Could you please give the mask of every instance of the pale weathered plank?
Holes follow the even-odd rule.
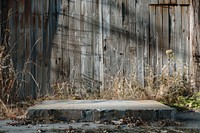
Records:
[[[177,4],[177,0],[171,0],[171,4]]]
[[[98,50],[99,48],[99,54],[100,68],[99,67],[100,71],[99,69],[100,73],[100,79],[102,86],[101,84],[100,93],[104,88],[104,72],[103,57],[103,29],[102,24],[103,26],[103,19],[102,21],[103,15],[102,17],[103,13],[102,15],[103,11],[101,10],[103,9],[101,4],[99,4],[99,45]],[[99,3],[102,3],[102,0],[99,0]]]
[[[118,0],[117,9],[117,16],[119,17],[115,17],[116,19],[115,18],[116,23],[117,31],[118,32],[116,38],[114,39],[117,39],[117,49],[116,49],[117,51],[115,52],[116,56],[115,54],[116,59],[117,71],[116,71],[119,77],[120,76],[124,76],[122,75],[123,73],[123,66],[124,62],[123,53],[124,50],[123,33],[124,35],[123,30],[123,26],[125,18],[124,13],[123,14],[124,10],[122,13],[122,5],[124,9],[125,7],[125,6],[123,2],[123,0]]]
[[[177,0],[177,4],[184,4],[184,0]]]
[[[162,37],[163,39],[162,32],[162,25],[163,27],[162,22],[163,13],[162,6],[156,6],[156,45],[157,59],[157,63],[156,65],[157,69],[156,71],[159,76],[161,74],[162,66],[162,44],[163,42]]]
[[[170,48],[168,48],[174,51],[172,52],[175,52],[176,46],[176,38],[175,34],[176,36],[175,27],[175,22],[176,24],[175,19],[175,7],[173,6],[169,6],[169,25],[170,23],[169,27],[170,25],[169,30],[170,30],[169,35],[170,38],[169,41]],[[173,66],[170,66],[170,70],[169,71],[171,75],[173,71]],[[172,59],[168,60],[171,61],[171,60]]]
[[[177,4],[186,5],[190,4],[190,0],[177,0]]]
[[[181,41],[184,53],[183,56],[183,60],[186,65],[189,65],[190,59],[190,54],[189,35],[188,37],[189,33],[189,28],[188,30],[189,26],[188,27],[189,23],[188,21],[189,21],[188,17],[189,19],[188,12],[188,7],[186,6],[182,6],[181,8],[182,18],[184,18],[184,20],[182,20],[182,43]],[[188,79],[189,77],[189,69],[188,69],[183,72],[188,75],[186,75]]]
[[[158,0],[159,2],[159,4],[164,4],[164,1],[166,0]]]
[[[163,37],[162,44],[162,58],[163,56],[162,61],[162,66],[165,67],[166,67],[168,63],[168,59],[165,51],[169,49],[169,6],[163,6],[163,32],[162,30],[163,34],[162,32]]]
[[[163,4],[170,4],[171,1],[169,0],[163,0]]]
[[[190,0],[184,0],[183,3],[184,4],[190,4]]]
[[[105,74],[108,76],[115,75],[117,72],[118,65],[117,64],[117,58],[118,42],[119,37],[118,22],[118,18],[115,16],[118,16],[120,11],[118,5],[120,6],[119,4],[119,0],[112,0],[111,7],[111,14],[110,18],[111,18],[110,24],[111,28],[110,43],[110,47],[104,47],[104,51],[105,49],[105,48],[109,50],[110,50],[111,54],[110,52],[110,64],[111,62],[110,67],[112,68],[109,68],[110,73]]]
[[[93,7],[92,11],[93,11],[95,15],[93,17],[93,41],[94,51],[93,49],[94,53],[94,80],[98,81],[99,83],[101,82],[100,79],[100,63],[99,48],[99,39],[98,41],[99,37],[99,4],[100,3],[96,2],[94,4],[93,2]],[[100,87],[100,84],[98,84],[97,87]]]
[[[178,59],[182,59],[183,54],[182,50],[183,52],[181,41],[182,36],[181,25],[181,8],[180,6],[176,6],[175,9],[175,22],[176,20],[175,25],[175,29],[176,35],[175,33],[176,39],[176,44],[175,49],[174,53],[175,51],[175,55]]]
[[[74,26],[75,32],[75,42],[74,42],[76,46],[76,59],[75,57],[77,67],[76,70],[76,79],[79,81],[81,81],[81,74],[80,76],[81,72],[81,44],[80,46],[81,42],[81,35],[80,26],[81,22],[80,24],[81,14],[81,1],[74,1],[75,3],[75,10],[74,14],[75,28]],[[93,41],[93,36],[92,39],[91,41]],[[68,72],[68,68],[66,68],[67,70]],[[92,26],[92,23],[91,24]]]
[[[91,18],[93,13],[91,12],[92,6],[92,2],[88,0],[84,0],[83,2],[82,0],[82,11],[84,11],[83,18],[84,16],[84,20],[83,27],[84,28],[82,32],[83,36],[81,48],[82,55],[81,55],[83,58],[82,71],[82,75],[84,75],[84,79],[87,84],[87,88],[88,87],[92,86],[93,70],[93,57],[92,53],[93,46],[91,41],[92,39],[92,31]],[[78,65],[77,63],[76,67]]]
[[[111,58],[115,58],[113,57],[111,57],[110,54],[110,48],[111,50],[110,45],[111,45],[110,42],[110,30],[111,26],[110,28],[111,22],[109,21],[113,21],[109,18],[111,18],[110,13],[111,9],[110,9],[111,7],[110,2],[112,1],[107,0],[103,0],[103,6],[102,4],[103,11],[102,9],[103,15],[103,44],[104,52],[103,50],[104,54],[104,67],[107,73],[110,67],[111,67],[110,64]]]
[[[144,10],[143,12],[144,16],[143,14],[143,19],[144,35],[143,39],[144,41],[144,60],[143,58],[144,62],[144,77],[149,75],[149,70],[145,68],[147,68],[149,67],[150,59],[149,61],[149,57],[150,51],[149,53],[150,48],[149,43],[150,42],[149,37],[150,33],[149,32],[150,21],[149,6],[149,0],[144,0],[143,3]]]
[[[129,19],[128,28],[129,36],[128,41],[130,41],[126,43],[129,43],[129,48],[127,52],[129,53],[129,64],[130,74],[131,74],[135,73],[132,71],[134,71],[133,69],[135,68],[133,68],[136,64],[136,57],[135,59],[136,55],[136,0],[129,0],[128,3],[128,11]]]
[[[70,82],[73,86],[75,85],[76,73],[76,72],[78,68],[78,64],[76,56],[77,54],[77,50],[76,52],[77,46],[75,38],[75,31],[76,33],[75,25],[75,23],[76,25],[74,16],[75,14],[75,0],[70,0],[69,5],[69,14],[68,12],[69,18],[69,26],[68,24],[69,30],[69,35],[68,40],[69,38],[68,45],[69,56],[70,72]],[[88,33],[86,32],[84,32],[89,30],[87,26],[87,22],[84,26],[83,34],[85,34],[87,36]],[[90,62],[90,58],[89,57],[85,59],[88,61],[86,61],[89,66],[91,66]],[[89,46],[87,50],[86,48],[86,55],[89,50],[90,52],[90,48]],[[87,40],[84,45],[89,45]],[[87,69],[85,70],[86,75],[87,74],[90,72],[86,71]],[[85,11],[85,15],[87,16],[87,11]],[[88,5],[87,4],[89,5],[90,4],[88,3],[84,5]],[[86,0],[83,1],[86,3],[86,1]],[[90,38],[88,37],[88,39],[92,39]],[[86,20],[85,20],[86,22],[88,21]],[[86,64],[81,64],[84,65]]]
[[[143,86],[144,84],[144,61],[143,63],[144,55],[144,50],[143,52],[144,46],[144,34],[143,21],[143,17],[141,16],[145,15],[142,13],[144,13],[142,9],[143,9],[143,3],[137,3],[136,6],[136,36],[137,52],[137,74],[138,80]]]
[[[159,4],[159,0],[152,0],[148,2],[150,3],[148,4]]]
[[[157,59],[156,46],[156,20],[155,22],[156,18],[156,6],[151,6],[149,7],[150,9],[150,45],[149,43],[150,47],[150,58],[149,56],[150,60],[150,66],[154,69],[152,70],[156,70],[156,64],[157,60],[155,59]]]

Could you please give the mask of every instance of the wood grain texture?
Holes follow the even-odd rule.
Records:
[[[161,74],[162,68],[168,64],[168,59],[165,53],[166,49],[172,49],[176,57],[182,59],[184,63],[191,62],[192,58],[190,39],[190,33],[189,0],[69,0],[55,0],[43,1],[33,0],[27,1],[21,0],[12,5],[10,0],[9,1],[9,7],[13,6],[13,9],[19,9],[16,13],[12,15],[9,21],[9,26],[12,34],[10,42],[13,44],[17,41],[13,57],[15,64],[16,71],[22,71],[25,63],[30,54],[30,63],[26,68],[36,80],[38,84],[34,83],[33,78],[28,74],[18,76],[28,82],[21,85],[21,96],[24,97],[28,95],[35,97],[39,94],[44,95],[53,92],[50,85],[60,82],[69,82],[74,85],[78,85],[78,81],[84,80],[88,87],[104,89],[109,81],[109,77],[114,77],[118,75],[123,76],[127,76],[135,74],[141,85],[145,85],[145,78],[148,74],[145,68],[149,66],[153,68],[157,74]],[[42,39],[35,44],[39,37]],[[0,35],[3,33],[1,29]],[[0,21],[3,21],[1,16]]]

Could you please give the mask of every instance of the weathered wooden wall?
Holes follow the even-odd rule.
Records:
[[[199,5],[200,7],[200,1],[196,0],[192,0],[191,3],[191,13],[190,11],[191,15],[190,21],[191,33],[191,43],[193,46],[192,53],[194,58],[193,65],[194,68],[192,73],[193,77],[193,80],[194,86],[198,86],[197,91],[200,91],[200,31],[199,33],[200,29],[200,21],[199,17],[200,11]]]
[[[11,53],[14,61],[14,65],[17,72],[17,77],[19,80],[19,84],[20,88],[19,92],[22,99],[26,98],[28,96],[36,97],[43,94],[47,94],[49,90],[50,86],[50,63],[52,42],[54,35],[56,27],[56,19],[57,15],[55,10],[60,8],[57,1],[52,0],[46,1],[48,0],[1,0],[1,26],[5,26],[1,28],[1,33],[5,33],[5,29],[9,29],[10,37],[9,42],[10,44],[9,49],[12,49]],[[2,44],[3,34],[1,34],[1,42]],[[55,7],[57,4],[58,8]]]
[[[190,41],[190,21],[189,10],[190,4],[189,0],[47,0],[1,0],[1,3],[5,2],[7,11],[12,8],[13,13],[10,17],[9,22],[9,28],[11,32],[11,38],[10,43],[14,46],[13,57],[16,65],[16,69],[20,72],[24,68],[24,64],[30,56],[30,62],[27,63],[27,72],[23,77],[25,81],[22,87],[22,95],[27,95],[32,94],[35,98],[38,94],[45,94],[49,93],[51,84],[58,82],[69,81],[73,84],[83,82],[88,86],[95,88],[103,88],[110,76],[120,75],[124,76],[127,75],[136,74],[140,83],[144,85],[144,79],[147,74],[146,68],[149,64],[158,74],[162,73],[162,68],[167,65],[168,61],[165,51],[169,49],[173,49],[175,56],[190,65],[192,60],[191,46]],[[33,81],[32,76],[36,78],[37,84]]]

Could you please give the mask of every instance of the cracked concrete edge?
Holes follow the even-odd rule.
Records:
[[[136,120],[140,118],[145,121],[155,121],[165,119],[169,119],[173,120],[175,117],[176,111],[175,109],[167,110],[103,110],[93,109],[95,110],[88,109],[84,110],[70,109],[71,110],[65,109],[59,109],[61,110],[55,109],[48,110],[42,109],[29,109],[27,114],[27,118],[30,119],[38,119],[51,120],[68,121],[72,121],[72,120],[80,122],[87,122],[104,121],[119,120],[119,119],[131,117]]]

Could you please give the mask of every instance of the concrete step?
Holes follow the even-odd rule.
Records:
[[[104,121],[119,120],[119,119],[131,117],[136,120],[141,119],[145,121],[155,121],[165,119],[174,119],[175,114],[176,110],[160,103],[152,100],[131,101],[125,100],[52,100],[50,101],[45,101],[28,109],[27,118],[34,119],[50,119],[62,121],[71,121],[73,120],[79,122],[87,122]]]

